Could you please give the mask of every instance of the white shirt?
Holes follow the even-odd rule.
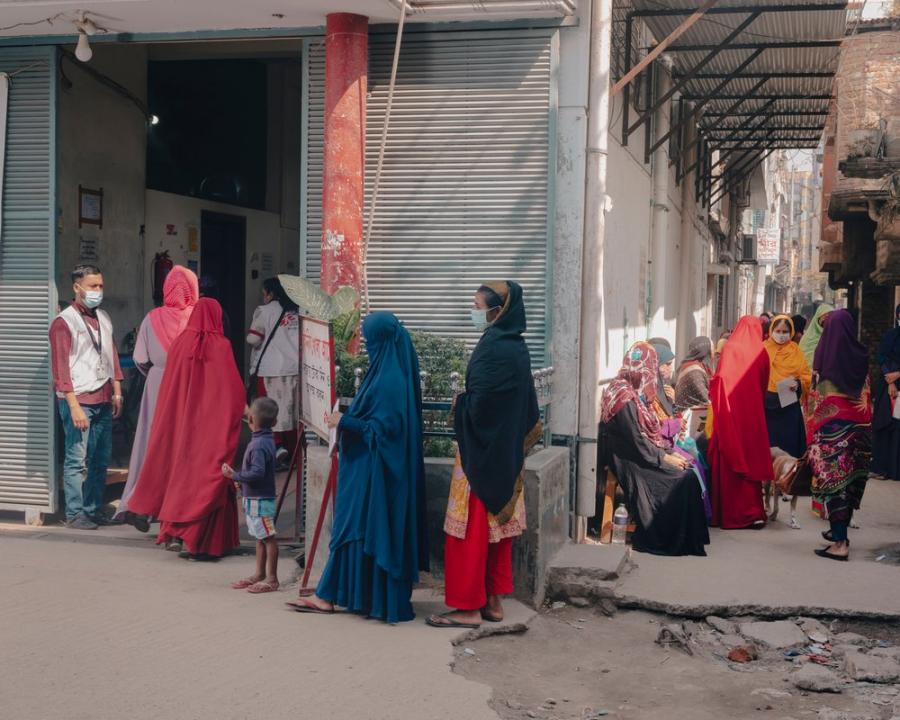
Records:
[[[278,327],[274,327],[282,313],[282,307],[278,301],[274,300],[255,309],[247,341],[253,347],[250,364],[251,372],[256,370],[258,377],[274,377],[299,375],[298,359],[299,355],[299,318],[296,312],[289,311],[284,314]],[[274,329],[274,334],[260,362],[259,354]]]

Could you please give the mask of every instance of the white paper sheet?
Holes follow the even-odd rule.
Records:
[[[893,404],[892,417],[895,419],[900,419],[900,398],[896,398],[898,399],[894,399]]]
[[[776,385],[778,395],[781,407],[784,408],[789,406],[798,402],[797,390],[791,389],[798,381],[793,378],[786,378],[786,379],[779,381]]]

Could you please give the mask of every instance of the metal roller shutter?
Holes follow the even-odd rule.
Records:
[[[55,141],[56,81],[54,48],[0,48],[0,71],[13,75],[10,86],[0,245],[0,509],[38,508],[52,512],[56,510],[54,451],[55,418],[49,366],[48,326],[55,309],[55,288],[52,281],[55,270]]]
[[[502,31],[498,32],[410,34],[404,37],[377,210],[369,252],[369,280],[372,308],[395,311],[410,327],[475,343],[478,336],[467,315],[474,289],[485,280],[512,279],[523,284],[528,312],[528,340],[534,364],[543,363],[546,339],[551,85],[551,35],[531,31]],[[393,37],[371,35],[367,119],[366,208],[374,182],[394,44]],[[324,79],[324,48],[310,52],[309,207],[321,206],[321,162],[312,158],[322,148],[313,131],[323,107],[323,87],[315,84],[316,78]],[[319,276],[320,214],[308,212],[306,269],[310,278]]]

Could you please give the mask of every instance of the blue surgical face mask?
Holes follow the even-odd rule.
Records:
[[[484,332],[490,324],[487,319],[487,310],[475,308],[471,310],[471,319],[474,326],[480,332]]]
[[[90,309],[95,309],[101,305],[103,298],[103,291],[84,291],[85,294],[84,299],[84,305]]]

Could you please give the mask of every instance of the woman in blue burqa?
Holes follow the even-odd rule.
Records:
[[[369,315],[362,325],[370,366],[354,400],[345,414],[336,412],[329,417],[329,426],[338,428],[340,440],[339,464],[330,555],[314,595],[287,603],[298,612],[331,614],[337,605],[352,612],[394,623],[415,618],[410,597],[420,569],[427,569],[428,553],[426,537],[421,395],[418,359],[408,332],[393,314],[380,312]]]

